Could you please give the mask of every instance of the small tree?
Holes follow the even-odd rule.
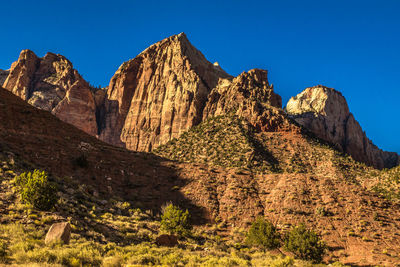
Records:
[[[305,260],[311,260],[317,262],[321,261],[326,248],[324,243],[323,243],[318,235],[313,231],[306,228],[304,224],[301,224],[290,231],[287,235],[285,239],[285,248],[289,251],[294,253],[298,257]]]
[[[175,233],[181,236],[186,236],[190,234],[191,226],[190,221],[189,223],[190,218],[190,214],[189,214],[188,210],[184,211],[178,207],[172,204],[168,204],[167,206],[163,208],[162,212],[161,221],[161,229],[166,231],[170,233]]]
[[[266,249],[273,249],[279,247],[280,243],[280,235],[276,228],[270,221],[266,220],[262,217],[258,217],[252,224],[247,234],[247,242],[250,244],[257,245],[261,246]]]
[[[40,210],[49,210],[54,207],[57,199],[56,192],[56,188],[54,184],[48,181],[47,173],[43,171],[35,170],[33,173],[29,172],[22,173],[22,174],[16,177],[15,182],[18,187],[19,185],[19,190],[21,198],[24,203],[30,204],[34,207]]]

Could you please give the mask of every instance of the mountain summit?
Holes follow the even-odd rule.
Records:
[[[204,107],[209,93],[217,85],[219,78],[229,78],[231,77],[220,68],[207,61],[203,54],[194,47],[188,40],[185,34],[181,33],[165,39],[149,47],[133,59],[122,64],[111,79],[107,94],[108,98],[105,104],[105,123],[99,138],[109,143],[126,146],[129,150],[148,151],[176,137],[201,121]]]

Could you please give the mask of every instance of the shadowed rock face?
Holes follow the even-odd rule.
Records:
[[[101,140],[133,150],[142,151],[148,151],[176,137],[193,126],[201,122],[203,110],[209,93],[217,84],[220,78],[231,79],[220,67],[212,64],[194,47],[189,42],[184,33],[182,33],[165,39],[149,47],[136,57],[122,64],[110,81],[105,104],[105,117],[104,128],[99,136]]]
[[[268,131],[287,130],[297,128],[293,125],[290,125],[282,109],[282,101],[280,96],[274,93],[273,86],[268,83],[267,70],[254,69],[247,72],[244,72],[232,80],[222,78],[216,87],[210,94],[205,108],[203,114],[203,120],[212,117],[232,113],[244,118],[259,131]]]
[[[7,77],[3,83],[3,87],[12,92],[34,106],[51,112],[63,120],[76,126],[87,133],[95,135],[97,132],[95,113],[96,108],[93,96],[89,85],[79,74],[73,67],[71,62],[62,56],[51,53],[47,53],[43,58],[38,58],[31,50],[23,50],[20,55],[18,60],[12,64]]]
[[[6,79],[9,73],[9,71],[3,70],[0,69],[0,85],[2,85]]]
[[[355,159],[359,161],[364,162],[377,168],[390,168],[399,165],[399,157],[397,153],[382,151],[369,140],[359,124],[355,119],[352,113],[350,113],[346,100],[341,93],[333,89],[322,86],[317,86],[306,89],[295,97],[292,97],[287,104],[286,109],[288,114],[300,124],[311,131],[317,136],[335,145],[341,151],[348,153]]]

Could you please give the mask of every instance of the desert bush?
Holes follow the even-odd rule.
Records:
[[[168,204],[167,206],[163,208],[162,212],[161,221],[161,229],[166,231],[170,233],[174,233],[180,236],[189,236],[191,228],[190,219],[190,215],[188,210],[184,211],[178,207],[172,204]]]
[[[252,224],[247,234],[247,241],[249,244],[261,246],[267,249],[273,249],[279,247],[280,243],[280,235],[274,225],[270,222],[259,216]]]
[[[5,263],[7,260],[7,255],[8,255],[7,251],[8,247],[7,249],[7,244],[4,240],[0,240],[0,263]]]
[[[298,257],[305,260],[309,260],[317,262],[320,262],[325,251],[325,244],[321,240],[319,236],[313,231],[306,228],[304,224],[301,224],[290,231],[285,238],[285,249],[293,253]]]
[[[54,207],[57,199],[56,192],[56,188],[54,184],[48,181],[48,177],[47,173],[43,171],[36,170],[33,172],[25,172],[20,175],[16,177],[15,182],[18,187],[21,198],[24,203],[30,204],[34,207],[40,210],[49,210]]]

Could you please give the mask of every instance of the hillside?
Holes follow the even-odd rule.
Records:
[[[400,244],[399,232],[400,223],[396,218],[400,217],[399,205],[384,199],[372,191],[373,179],[366,174],[379,176],[381,172],[357,163],[317,140],[295,131],[283,131],[264,133],[253,132],[235,116],[228,119],[216,118],[199,125],[182,137],[186,139],[169,143],[165,149],[170,156],[174,144],[180,144],[179,150],[184,156],[175,158],[184,161],[202,161],[208,156],[211,164],[176,162],[142,152],[134,152],[108,145],[59,120],[49,113],[34,108],[5,90],[0,90],[0,141],[3,160],[2,207],[3,220],[8,226],[2,230],[4,236],[14,222],[21,222],[26,229],[41,229],[42,233],[33,238],[37,244],[20,257],[45,250],[39,241],[50,224],[26,216],[26,208],[18,204],[18,198],[12,190],[11,178],[23,170],[42,169],[47,171],[59,185],[62,197],[55,211],[45,215],[53,217],[50,221],[69,219],[76,227],[73,231],[73,239],[82,247],[84,242],[115,243],[127,250],[139,249],[132,244],[146,246],[145,240],[152,242],[159,231],[159,215],[162,205],[170,201],[190,210],[197,233],[204,239],[185,240],[183,250],[170,250],[186,259],[183,255],[199,255],[206,260],[213,256],[232,257],[246,265],[258,258],[244,244],[244,232],[257,216],[262,215],[269,219],[283,232],[302,222],[321,234],[328,247],[325,261],[337,261],[360,265],[382,264],[393,265],[399,262]],[[237,146],[227,153],[228,158],[218,162],[218,155],[225,150],[223,142],[208,154],[196,146],[190,154],[185,143],[195,140],[209,149],[213,148],[214,137],[218,136],[229,145],[229,135],[222,133],[228,124],[237,138]],[[254,153],[254,158],[241,164],[234,158],[244,150]],[[252,169],[261,158],[265,160],[266,172],[257,172],[257,168]],[[135,215],[123,210],[126,201],[132,209],[141,209]],[[144,219],[144,223],[132,222],[134,215]],[[127,237],[129,233],[134,234],[131,241]],[[96,260],[107,255],[99,253]],[[220,244],[225,244],[229,248],[221,249]],[[227,165],[231,160],[237,167]],[[274,169],[267,168],[276,162]],[[36,216],[44,215],[34,210]],[[158,260],[164,256],[157,255]]]

